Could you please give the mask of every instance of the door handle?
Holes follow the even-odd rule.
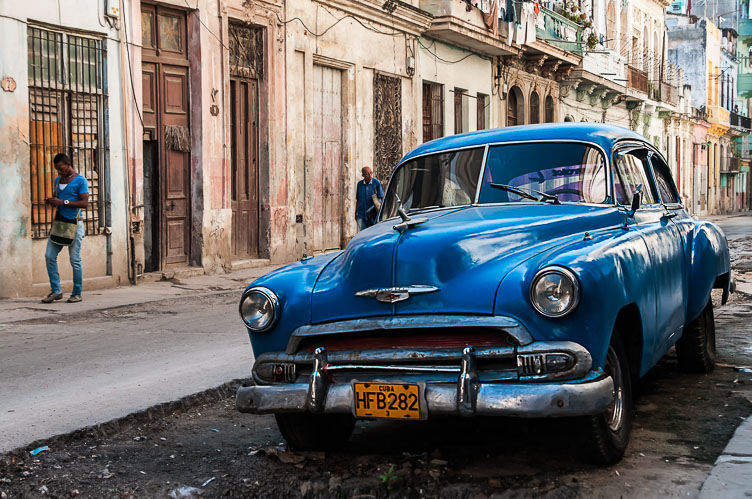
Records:
[[[174,209],[175,203],[174,201],[170,201],[167,206],[170,212],[171,211]]]
[[[666,212],[668,213],[664,213],[662,216],[663,219],[672,219],[676,217],[678,215],[674,212]]]

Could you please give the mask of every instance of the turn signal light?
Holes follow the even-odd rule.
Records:
[[[550,353],[518,354],[517,359],[518,373],[520,377],[525,376],[536,376],[549,374],[566,371],[572,368],[575,364],[575,360],[571,354],[564,352]]]

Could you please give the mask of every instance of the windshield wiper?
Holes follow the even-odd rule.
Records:
[[[490,186],[496,188],[519,195],[519,196],[530,200],[537,201],[545,200],[546,201],[551,201],[555,204],[561,204],[557,196],[543,192],[530,188],[528,190],[539,195],[539,198],[517,187],[506,184],[494,183],[490,183]]]

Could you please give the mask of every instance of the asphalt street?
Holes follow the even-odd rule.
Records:
[[[354,480],[350,493],[384,485],[383,473],[391,480],[390,466],[397,466],[395,476],[415,490],[448,490],[460,481],[483,494],[498,489],[524,491],[523,495],[549,491],[558,497],[595,494],[645,496],[652,493],[695,496],[737,425],[750,414],[750,375],[735,368],[752,366],[752,335],[749,330],[750,296],[738,292],[727,306],[716,309],[720,367],[710,376],[696,376],[682,374],[669,354],[643,384],[636,408],[635,431],[628,455],[618,467],[597,470],[572,460],[564,449],[576,448],[576,442],[563,441],[570,428],[507,421],[515,436],[493,431],[495,423],[481,420],[459,433],[456,420],[409,427],[367,422],[360,424],[349,447],[306,472],[253,451],[282,441],[271,416],[255,417],[236,413],[231,398],[103,439],[75,441],[32,460],[24,450],[0,462],[0,480],[4,472],[21,496],[54,482],[62,495],[79,486],[95,496],[108,490],[163,495],[177,482],[201,484],[197,477],[224,471],[209,495],[261,495],[245,488],[255,483],[279,494],[301,493],[311,489]],[[253,361],[247,339],[237,316],[237,301],[244,284],[266,269],[256,269],[252,275],[205,276],[99,293],[97,306],[71,313],[70,306],[59,304],[42,307],[29,301],[0,302],[0,310],[13,311],[14,321],[0,324],[0,453],[46,438],[120,417],[246,376]],[[732,240],[732,260],[746,260],[752,238],[752,216],[717,219]],[[98,460],[103,454],[120,468],[118,478],[109,479]],[[135,452],[133,437],[142,433],[158,442]],[[108,293],[118,297],[113,308],[106,308]],[[160,299],[142,303],[148,291]],[[162,441],[179,443],[179,450],[170,446]],[[96,478],[81,481],[82,473]]]

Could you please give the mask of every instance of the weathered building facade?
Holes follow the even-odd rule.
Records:
[[[90,192],[89,205],[81,214],[87,228],[81,249],[85,290],[127,283],[128,276],[128,237],[125,188],[127,174],[123,154],[123,85],[129,81],[122,79],[123,49],[115,18],[106,16],[100,0],[74,0],[62,9],[56,1],[19,2],[2,0],[0,4],[0,38],[5,49],[0,52],[0,171],[0,298],[47,294],[50,290],[45,264],[45,250],[54,212],[43,200],[53,196],[53,181],[56,175],[51,159],[61,151],[71,157],[76,170],[87,179]],[[70,290],[72,273],[66,250],[58,258],[64,293]]]
[[[132,53],[133,93],[128,95],[127,129],[133,271],[135,275],[189,267],[216,272],[273,259],[286,258],[287,224],[287,200],[279,194],[279,185],[286,185],[285,136],[285,91],[284,26],[277,21],[283,17],[283,2],[197,2],[188,7],[184,1],[159,2],[126,2],[123,18],[131,22],[122,27],[134,42]]]

